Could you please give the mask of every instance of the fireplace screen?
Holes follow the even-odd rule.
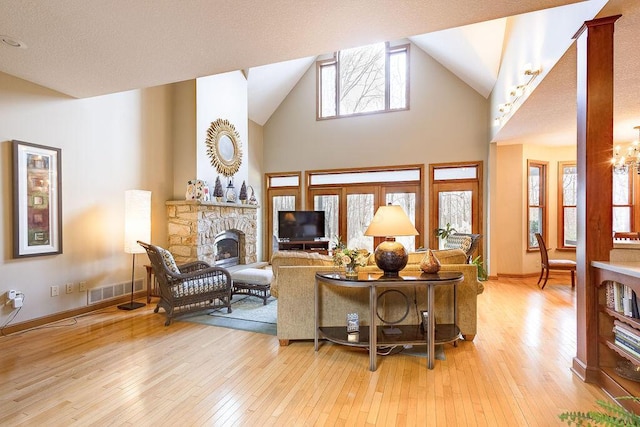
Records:
[[[214,243],[214,256],[216,266],[225,267],[225,268],[239,264],[239,238],[238,234],[232,231],[226,231],[216,236]]]

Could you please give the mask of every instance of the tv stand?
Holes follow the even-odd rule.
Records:
[[[329,244],[329,240],[290,240],[286,241],[278,241],[278,250],[283,251],[301,251],[318,253],[326,255],[328,254]]]

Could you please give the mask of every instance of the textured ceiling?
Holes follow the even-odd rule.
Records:
[[[440,30],[575,2],[563,0],[403,0],[334,0],[312,1],[277,0],[228,0],[222,1],[200,0],[181,1],[169,0],[111,0],[97,1],[75,0],[1,0],[0,5],[0,34],[18,39],[28,45],[27,49],[0,48],[0,71],[7,73],[75,97],[87,97],[169,83],[326,53],[340,49]]]
[[[576,96],[577,54],[574,43],[565,54],[501,130],[495,141],[501,144],[523,143],[528,144],[569,145],[576,144],[577,108]],[[640,124],[640,74],[636,71],[640,60],[640,0],[610,0],[597,17],[605,17],[619,14],[623,16],[615,23],[614,42],[614,143],[627,143],[638,137],[637,131],[632,128]]]
[[[102,1],[70,0],[1,0],[0,5],[0,33],[22,41],[28,48],[16,49],[0,44],[0,71],[55,90],[73,97],[88,97],[186,80],[236,70],[249,70],[249,90],[259,101],[250,103],[250,117],[263,124],[316,55],[379,41],[398,39],[578,2],[555,0],[354,0],[325,0],[320,2],[285,0],[192,0],[188,1],[162,0],[106,0]],[[575,144],[576,110],[575,47],[571,47],[495,137],[497,143]],[[623,14],[616,24],[615,43],[615,140],[628,141],[635,137],[633,127],[640,124],[640,79],[636,70],[640,57],[640,0],[610,0],[598,17]],[[444,64],[486,97],[494,72],[497,53],[495,47],[486,51],[488,60],[482,76],[464,76],[469,71],[453,63]],[[277,65],[285,60],[293,68]],[[474,43],[477,51],[483,44]]]

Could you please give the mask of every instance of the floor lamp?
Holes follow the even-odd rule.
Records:
[[[151,210],[151,192],[143,190],[127,190],[125,193],[125,228],[124,247],[125,253],[132,254],[131,293],[131,298],[129,303],[118,305],[118,308],[122,310],[133,310],[145,306],[145,303],[134,302],[134,286],[135,254],[142,253],[146,252],[136,241],[150,242]]]

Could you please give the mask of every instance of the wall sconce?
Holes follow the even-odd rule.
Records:
[[[512,87],[509,92],[509,96],[512,98],[510,102],[503,103],[498,105],[498,109],[501,114],[494,119],[494,125],[498,126],[505,122],[509,116],[515,109],[514,107],[519,104],[524,97],[530,93],[530,86],[541,72],[541,68],[532,66],[530,63],[523,66],[523,73],[527,81],[524,83]]]
[[[524,85],[519,85],[512,88],[510,92],[510,96],[514,98],[518,98],[525,94],[526,86]]]
[[[524,72],[525,76],[534,76],[534,77],[539,75],[541,71],[541,67],[533,67],[531,63],[527,63],[523,68],[524,68]]]
[[[510,103],[499,104],[499,110],[501,113],[508,114],[511,110],[512,104]]]
[[[614,172],[622,174],[626,174],[630,167],[635,169],[636,173],[640,175],[640,125],[633,128],[639,131],[639,137],[623,150],[621,146],[617,145],[614,149],[611,161],[614,169]]]

